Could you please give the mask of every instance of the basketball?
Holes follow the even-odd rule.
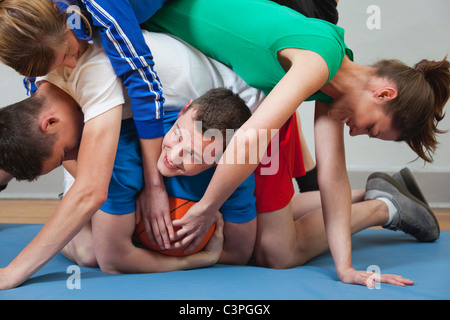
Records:
[[[152,243],[149,239],[145,230],[144,220],[142,218],[137,225],[135,231],[134,237],[144,246],[149,249],[159,252],[166,255],[175,256],[184,256],[193,254],[198,252],[204,248],[207,244],[215,230],[215,224],[213,224],[206,234],[204,238],[200,244],[195,250],[188,254],[185,254],[184,251],[189,245],[176,249],[170,250],[163,250],[157,245]],[[170,216],[172,220],[176,220],[182,218],[185,214],[196,202],[188,200],[178,198],[174,197],[169,197],[170,212]],[[174,231],[177,231],[179,228],[174,227]]]

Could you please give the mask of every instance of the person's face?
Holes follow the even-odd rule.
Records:
[[[168,177],[180,175],[192,176],[198,174],[215,165],[218,155],[222,153],[223,149],[222,141],[219,139],[211,141],[205,139],[201,132],[201,128],[196,128],[194,121],[195,110],[191,108],[181,114],[169,132],[165,136],[162,143],[162,150],[157,165],[158,169],[162,175]]]
[[[374,99],[372,95],[358,95],[356,94],[352,96],[348,95],[347,97],[336,102],[331,105],[328,114],[332,119],[342,122],[349,127],[349,132],[350,136],[367,135],[372,138],[376,138],[384,140],[397,140],[401,133],[393,127],[392,116],[387,110],[387,103],[382,103],[381,100]]]
[[[84,124],[84,115],[74,100],[68,95],[61,93],[61,97],[56,97],[55,95],[49,96],[48,95],[49,103],[54,103],[58,111],[54,116],[48,116],[48,120],[41,120],[46,123],[41,126],[46,126],[47,134],[55,134],[56,138],[51,155],[43,162],[42,175],[49,173],[54,169],[62,165],[62,162],[68,160],[75,160],[77,157]]]
[[[80,45],[80,41],[76,37],[73,32],[66,28],[66,40],[59,47],[55,48],[55,60],[52,66],[51,70],[55,69],[61,66],[63,66],[74,69],[76,65],[79,58],[84,52],[84,47]]]

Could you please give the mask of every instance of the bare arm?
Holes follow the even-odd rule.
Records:
[[[330,249],[334,259],[338,276],[342,281],[347,270],[352,269],[351,254],[351,234],[350,230],[351,196],[351,190],[346,169],[344,141],[343,136],[343,124],[328,117],[328,107],[322,103],[316,102],[316,109],[314,130],[315,140],[316,158],[318,173],[318,178],[326,231],[328,236]]]
[[[270,136],[270,129],[279,129],[284,124],[300,105],[304,101],[323,86],[326,82],[328,77],[328,69],[324,60],[317,53],[296,49],[284,49],[281,55],[284,61],[288,61],[286,68],[288,70],[286,74],[261,104],[253,115],[238,131],[230,143],[222,157],[223,164],[219,164],[204,196],[198,203],[191,208],[186,216],[174,223],[174,226],[183,226],[188,224],[190,218],[200,217],[204,220],[213,216],[224,202],[231,194],[257,167],[257,163],[249,164],[249,147],[245,151],[245,164],[226,164],[228,158],[234,160],[238,149],[242,151],[242,146],[236,146],[236,135],[256,132],[256,135],[249,134],[245,145],[258,146],[266,150],[270,139],[267,139],[266,143],[259,143],[260,135],[265,133]],[[182,229],[182,232],[190,234],[183,239],[184,243],[188,243],[195,237],[192,247],[196,246],[212,223],[212,219],[195,230]]]
[[[224,222],[224,240],[223,249],[219,259],[218,263],[225,264],[245,265],[250,259],[255,245],[256,235],[256,218],[248,222],[240,223]]]
[[[111,177],[120,130],[121,120],[121,107],[117,107],[89,121],[85,125],[78,155],[77,176],[75,183],[58,206],[55,211],[39,233],[5,269],[0,270],[0,289],[6,289],[18,286],[43,266],[69,242],[91,218],[106,199],[109,182]]]
[[[162,176],[158,170],[156,165],[161,151],[162,138],[154,139],[141,139],[141,145],[143,162],[144,182],[145,180],[144,188],[136,203],[136,215],[138,218],[137,223],[141,218],[145,220],[146,231],[149,237],[156,241],[161,248],[169,248],[171,240],[174,234],[172,223],[169,212],[169,201]]]

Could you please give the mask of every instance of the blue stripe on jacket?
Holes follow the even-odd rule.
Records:
[[[130,97],[135,122],[139,137],[146,139],[159,137],[163,136],[163,105],[164,101],[162,87],[156,73],[153,68],[154,64],[152,55],[144,39],[133,9],[128,0],[81,0],[92,17],[94,26],[99,28],[103,46],[117,75],[122,81],[127,90]],[[166,0],[139,0],[148,3],[149,12],[156,12]]]

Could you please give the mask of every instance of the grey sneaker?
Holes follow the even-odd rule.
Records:
[[[392,177],[404,187],[413,195],[418,199],[424,203],[428,205],[429,205],[419,186],[414,177],[412,173],[409,169],[405,167],[401,170],[400,171],[393,174]]]
[[[366,189],[365,200],[370,200],[382,197],[389,199],[393,202],[399,212],[394,218],[390,225],[384,228],[394,230],[400,230],[415,237],[418,240],[422,242],[432,242],[438,239],[440,234],[440,230],[439,225],[430,207],[426,204],[418,199],[392,177],[385,173],[377,172],[370,175],[367,181]]]

